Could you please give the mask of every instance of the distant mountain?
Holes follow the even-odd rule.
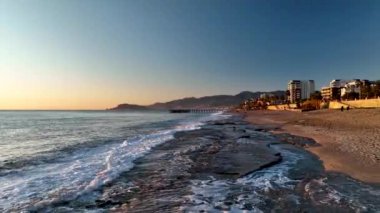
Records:
[[[146,106],[137,105],[131,104],[119,104],[119,105],[113,108],[107,110],[148,110],[150,109]]]
[[[261,92],[256,92],[244,91],[236,95],[223,95],[207,96],[198,98],[192,97],[175,100],[163,103],[156,103],[151,105],[145,106],[134,105],[128,104],[121,104],[111,110],[126,110],[131,109],[135,110],[157,109],[166,109],[201,108],[226,107],[234,106],[238,105],[243,101],[249,99],[255,98],[259,98],[261,94],[265,93],[270,94],[281,97],[285,95],[285,91]]]

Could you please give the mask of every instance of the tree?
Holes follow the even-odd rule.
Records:
[[[310,95],[310,99],[313,100],[322,100],[322,96],[320,91],[316,91]]]
[[[348,92],[350,93],[345,93],[342,97],[343,99],[352,100],[359,99],[359,93],[353,92]]]
[[[331,88],[332,96],[332,100],[340,100],[341,98],[341,89],[339,88],[333,87],[335,88]]]
[[[373,94],[371,90],[371,86],[369,85],[362,85],[361,88],[360,92],[361,92],[360,98],[363,99],[367,98],[371,98]]]
[[[380,80],[377,80],[375,83],[375,85],[373,89],[373,93],[374,97],[379,97],[380,95]]]
[[[288,90],[287,89],[285,95],[286,93],[286,97],[289,97],[290,95],[290,91]]]

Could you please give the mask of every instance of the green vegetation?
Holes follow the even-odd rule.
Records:
[[[342,99],[345,100],[354,100],[359,99],[359,95],[360,97],[359,93],[353,92],[349,92],[351,93],[347,93],[342,96]]]
[[[315,91],[314,93],[310,95],[310,100],[322,100],[322,96],[320,91]]]
[[[380,80],[377,80],[375,83],[375,87],[374,85],[373,91],[374,97],[379,97],[380,95]]]
[[[361,92],[360,97],[357,97],[361,99],[370,98],[375,98],[380,96],[380,80],[378,80],[373,83],[375,84],[367,84],[361,85]],[[348,98],[346,99],[350,99],[350,97],[355,96],[357,95],[353,94],[350,94]]]

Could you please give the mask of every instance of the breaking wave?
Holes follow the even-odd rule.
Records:
[[[120,143],[101,143],[97,146],[93,147],[82,147],[78,150],[74,150],[67,155],[62,155],[57,151],[56,158],[53,162],[45,161],[14,169],[0,175],[0,211],[4,212],[25,210],[30,211],[36,211],[47,209],[53,205],[73,200],[79,197],[93,196],[96,190],[102,186],[109,183],[120,175],[120,173],[130,170],[134,166],[133,161],[149,152],[154,147],[169,140],[173,139],[175,133],[181,131],[188,131],[200,128],[206,121],[218,119],[223,115],[217,114],[194,119],[188,119],[169,129],[154,131],[149,134],[139,135],[131,137]]]

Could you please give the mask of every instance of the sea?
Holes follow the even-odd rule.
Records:
[[[217,119],[218,115],[204,114],[191,114],[187,113],[175,114],[165,112],[121,112],[99,111],[0,111],[0,212],[6,211],[28,209],[37,205],[44,205],[64,200],[72,200],[82,194],[94,190],[111,181],[121,173],[133,168],[133,160],[149,152],[151,148],[173,138],[174,132],[198,129],[207,120]]]
[[[110,111],[0,111],[0,212],[75,212],[79,209],[61,208],[68,204],[75,207],[75,201],[87,199],[85,203],[94,202],[99,199],[99,192],[105,187],[110,187],[116,180],[120,181],[120,174],[128,175],[128,171],[134,168],[136,159],[142,158],[150,153],[154,147],[174,139],[174,135],[179,132],[187,132],[197,130],[211,122],[226,119],[231,116],[223,113],[169,113],[165,111],[130,111],[126,112]],[[214,180],[211,176],[209,180],[191,180],[189,187],[192,191],[192,195],[184,196],[187,200],[183,207],[178,208],[182,211],[220,211],[216,207],[230,194],[238,194],[235,198],[243,203],[249,200],[251,207],[246,211],[244,205],[231,205],[226,209],[235,212],[262,212],[259,207],[264,205],[270,197],[264,199],[264,204],[259,202],[263,195],[259,193],[258,188],[265,191],[278,186],[283,191],[295,190],[298,180],[292,179],[288,172],[303,163],[306,153],[289,149],[282,149],[284,160],[279,164],[234,181]],[[336,184],[336,187],[327,187],[327,176],[323,174],[307,183],[308,190],[315,188],[313,196],[320,202],[334,202],[338,199],[346,199],[346,203],[353,203],[356,212],[377,212],[380,208],[378,203],[380,195],[379,187],[366,184],[347,178],[342,181],[342,177],[336,175],[329,179],[339,179],[338,184],[330,181],[330,185]],[[80,212],[107,212],[111,209],[94,207],[88,209],[80,207]],[[275,140],[267,133],[257,132],[261,140]],[[261,134],[268,134],[264,138]],[[314,161],[315,157],[309,158]],[[348,191],[345,195],[344,190]]]

